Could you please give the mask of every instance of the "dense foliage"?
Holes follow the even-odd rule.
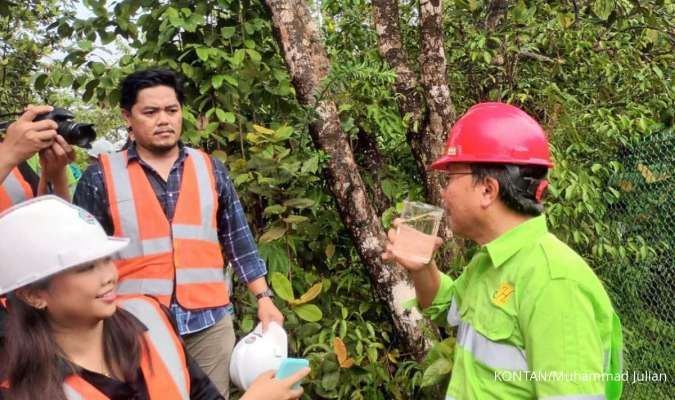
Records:
[[[95,16],[83,21],[66,14],[49,30],[76,43],[62,64],[45,66],[44,75],[34,76],[37,91],[60,86],[78,91],[90,103],[115,109],[119,94],[115,88],[120,76],[140,67],[162,65],[183,73],[189,89],[185,111],[185,140],[200,145],[224,161],[229,168],[270,271],[270,278],[292,338],[291,353],[309,358],[314,369],[305,388],[309,398],[394,399],[439,398],[451,369],[452,339],[439,341],[421,365],[399,351],[387,312],[372,295],[370,283],[326,187],[321,168],[326,156],[314,150],[307,129],[314,112],[299,106],[262,5],[244,0],[123,0],[108,8],[105,1],[85,0]],[[673,125],[674,98],[672,76],[675,9],[671,1],[594,0],[589,2],[521,1],[511,4],[494,30],[486,27],[490,3],[482,0],[458,0],[445,4],[445,44],[450,92],[458,113],[479,101],[496,100],[518,104],[541,120],[551,137],[556,165],[547,205],[550,227],[589,261],[609,288],[625,325],[627,369],[662,369],[672,377],[673,309],[644,309],[647,285],[662,285],[643,269],[645,265],[672,265],[673,236],[649,237],[644,230],[625,229],[631,222],[621,216],[638,212],[623,202],[635,194],[636,185],[659,183],[664,205],[658,212],[672,215],[672,166],[657,163],[628,161],[625,154]],[[362,169],[367,184],[381,186],[387,201],[382,223],[388,224],[403,198],[421,199],[423,193],[404,135],[408,120],[400,117],[392,87],[395,77],[378,55],[376,34],[372,28],[370,4],[364,0],[324,0],[313,5],[333,65],[325,87],[337,99],[343,130],[349,133],[359,162],[360,134],[374,139],[382,159],[380,170]],[[400,3],[403,40],[413,60],[419,53],[417,2]],[[239,334],[253,327],[253,300],[242,290],[236,292]],[[114,63],[90,56],[91,50],[123,37],[130,48]],[[628,398],[666,398],[670,387],[651,384],[628,388]],[[445,269],[455,276],[471,254],[470,246]],[[665,334],[665,345],[647,356],[649,339]],[[621,176],[632,176],[637,183],[630,187]],[[31,79],[29,70],[20,79]]]

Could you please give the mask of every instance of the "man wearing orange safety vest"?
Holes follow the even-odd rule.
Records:
[[[389,241],[382,258],[395,261],[407,269],[416,289],[417,303],[425,315],[439,324],[458,328],[451,378],[445,400],[519,399],[580,400],[619,399],[622,391],[622,337],[620,321],[600,280],[582,258],[548,231],[542,203],[548,169],[552,167],[547,137],[537,122],[519,108],[503,103],[482,103],[473,107],[452,126],[444,154],[430,166],[448,176],[443,201],[448,223],[454,234],[475,241],[480,248],[456,280],[438,271],[433,259],[428,265],[412,259],[396,250],[397,232],[394,228],[388,232]],[[436,247],[443,242],[437,237]]]
[[[99,156],[99,162],[89,167],[80,180],[74,198],[75,203],[91,212],[111,235],[131,237],[131,245],[119,253],[117,263],[120,275],[118,294],[150,294],[170,308],[176,319],[188,352],[209,376],[226,399],[229,392],[229,359],[235,341],[229,288],[224,271],[226,260],[231,263],[239,278],[257,298],[259,318],[265,327],[272,321],[283,324],[283,317],[271,300],[271,292],[265,280],[266,268],[260,256],[233,185],[223,164],[199,150],[185,146],[181,143],[183,91],[181,80],[174,72],[167,70],[146,70],[131,74],[122,81],[120,88],[122,112],[134,137],[134,142],[126,151]]]

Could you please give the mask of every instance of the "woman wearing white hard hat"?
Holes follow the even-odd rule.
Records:
[[[25,400],[33,399],[76,400],[135,399],[140,400],[223,399],[206,375],[189,359],[166,311],[153,299],[147,296],[116,298],[117,270],[110,257],[128,244],[128,239],[108,237],[95,218],[85,211],[54,196],[44,196],[23,203],[0,214],[0,295],[9,294],[9,314],[7,318],[5,346],[0,355],[0,399]],[[243,396],[241,400],[285,400],[299,397],[303,389],[294,390],[290,387],[310,371],[305,370],[285,380],[275,380],[270,373],[263,374]]]

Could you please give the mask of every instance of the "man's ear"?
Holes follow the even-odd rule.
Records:
[[[47,308],[47,301],[45,295],[46,294],[44,290],[28,288],[20,288],[15,291],[16,297],[20,300],[34,308],[39,309],[43,309]]]
[[[481,185],[481,206],[486,208],[493,204],[498,200],[500,188],[499,183],[495,178],[488,176],[483,179],[480,185]]]
[[[121,108],[121,112],[122,116],[125,120],[127,122],[127,126],[131,126],[130,121],[131,115],[130,111],[123,108]]]

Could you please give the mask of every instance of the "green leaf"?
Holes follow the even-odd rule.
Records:
[[[93,80],[88,82],[85,86],[85,91],[82,97],[84,101],[89,101],[92,97],[96,88],[97,88],[100,83],[99,79],[95,79]]]
[[[286,276],[277,272],[273,272],[270,278],[270,282],[273,289],[278,296],[288,302],[295,300],[291,283]]]
[[[246,51],[253,62],[257,64],[258,63],[262,60],[262,55],[261,57],[260,53],[253,49],[246,49]]]
[[[601,19],[606,21],[609,17],[613,11],[615,7],[615,0],[595,0],[591,6],[593,13]]]
[[[226,112],[223,110],[219,108],[215,108],[215,113],[217,117],[221,122],[225,122],[225,116]]]
[[[276,226],[271,228],[262,235],[259,240],[261,243],[265,243],[273,241],[278,239],[282,237],[286,232],[286,228],[282,226]]]
[[[234,54],[232,58],[232,62],[233,66],[237,67],[241,65],[244,59],[246,54],[244,49],[237,49]]]
[[[107,68],[108,67],[104,64],[100,62],[94,62],[91,64],[91,68],[93,72],[97,75],[103,75]]]
[[[250,332],[253,328],[253,322],[252,318],[248,315],[246,315],[243,319],[241,323],[241,327],[242,331],[246,332]]]
[[[560,12],[562,13],[558,13],[557,18],[559,23],[561,27],[565,29],[571,27],[575,20],[575,15],[572,13],[564,13]]]
[[[284,202],[285,206],[294,208],[301,209],[312,207],[315,203],[314,200],[313,200],[306,198],[294,198],[296,199],[291,199]]]
[[[304,304],[296,307],[293,307],[293,311],[302,319],[309,322],[316,322],[322,319],[323,315],[321,310],[316,305],[312,304]]]
[[[81,40],[77,42],[79,48],[84,51],[91,51],[93,47],[92,44],[92,42],[87,40]]]
[[[297,215],[290,215],[282,220],[287,223],[297,224],[305,222],[309,220],[309,218],[303,216]]]
[[[264,215],[277,215],[282,213],[286,211],[286,207],[282,205],[277,204],[266,207],[263,212]]]
[[[274,131],[271,129],[256,124],[252,124],[253,129],[257,132],[264,135],[269,135],[274,134]]]
[[[222,75],[214,75],[211,80],[213,88],[215,89],[219,89],[222,85],[224,78],[224,76]]]
[[[230,75],[224,74],[225,75],[221,75],[226,82],[235,87],[239,86],[238,85],[238,81],[235,77]]]
[[[222,28],[221,29],[221,34],[223,38],[228,39],[232,37],[235,33],[236,31],[236,27],[224,27]]]
[[[49,76],[46,74],[40,74],[36,77],[34,85],[36,90],[41,90],[45,89],[46,85],[46,80]]]
[[[234,124],[236,120],[236,116],[234,113],[230,112],[226,112],[224,116],[224,122],[231,124]]]
[[[201,61],[207,61],[211,52],[211,49],[206,47],[200,47],[195,49],[198,57]]]
[[[322,283],[320,282],[310,287],[307,292],[300,296],[300,298],[296,300],[288,301],[293,305],[299,305],[307,303],[313,300],[321,293],[322,287]]]
[[[226,163],[227,159],[227,153],[221,150],[216,150],[212,152],[211,151],[211,155],[217,159],[224,163]]]
[[[275,131],[274,138],[277,141],[282,141],[286,140],[291,137],[294,131],[293,127],[287,126],[283,126],[279,128]]]
[[[313,156],[308,160],[304,162],[301,171],[303,174],[312,173],[312,174],[317,172],[318,168],[318,163],[319,159],[317,155]]]
[[[326,247],[324,252],[327,258],[332,258],[335,253],[335,245],[331,243],[329,243]]]
[[[330,391],[334,390],[337,386],[339,382],[340,375],[340,371],[338,368],[336,371],[324,374],[321,381],[321,387],[326,390]]]
[[[233,181],[236,187],[237,186],[250,181],[253,179],[253,175],[250,173],[245,173],[236,176]]]
[[[220,108],[216,108],[215,111],[217,117],[219,121],[226,123],[232,124],[236,121],[236,117],[234,113],[230,112],[226,112]]]
[[[440,382],[445,376],[449,374],[452,368],[452,363],[448,360],[444,358],[440,358],[430,365],[424,372],[422,379],[421,387],[426,387],[434,385]]]

